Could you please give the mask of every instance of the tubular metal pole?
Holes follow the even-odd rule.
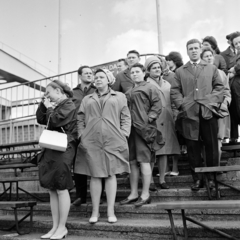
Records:
[[[157,16],[157,21],[158,37],[158,42],[159,54],[163,54],[162,44],[162,40],[161,25],[161,19],[160,15],[161,17],[160,10],[160,0],[156,0],[156,4]]]
[[[61,37],[62,39],[61,32],[61,0],[58,0],[58,74],[61,74]]]

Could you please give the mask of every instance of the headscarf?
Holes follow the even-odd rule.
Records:
[[[149,67],[153,64],[155,63],[159,63],[161,68],[162,72],[163,75],[168,74],[169,70],[166,60],[160,56],[154,56],[147,58],[145,63],[145,67],[147,70],[148,71],[149,71]]]
[[[97,72],[101,71],[105,73],[107,77],[109,84],[109,85],[113,85],[115,82],[115,78],[112,73],[112,72],[107,69],[103,68],[105,69],[102,68],[100,69],[98,69]]]

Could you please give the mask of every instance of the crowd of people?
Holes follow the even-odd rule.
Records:
[[[129,174],[129,178],[131,190],[127,198],[118,203],[122,205],[133,204],[138,207],[151,202],[151,196],[150,191],[154,191],[159,187],[164,190],[169,188],[165,180],[166,175],[179,176],[178,158],[185,145],[193,178],[192,191],[197,191],[204,186],[202,175],[195,173],[194,168],[204,166],[216,166],[220,164],[222,142],[229,138],[232,143],[238,142],[238,125],[240,121],[240,108],[238,103],[240,94],[240,32],[235,32],[226,36],[229,46],[225,51],[220,52],[216,39],[211,36],[204,37],[201,43],[198,39],[190,39],[186,45],[189,60],[185,65],[179,52],[170,52],[165,58],[158,55],[147,58],[144,65],[140,63],[140,54],[135,50],[129,51],[126,59],[119,59],[117,64],[119,71],[115,78],[108,69],[97,69],[95,74],[89,66],[81,66],[78,71],[80,83],[74,90],[59,80],[55,80],[46,87],[46,91],[36,113],[38,123],[48,125],[48,129],[58,131],[63,128],[68,137],[68,146],[65,152],[48,149],[44,149],[39,160],[39,172],[40,184],[45,188],[49,189],[53,226],[49,232],[40,238],[45,239],[62,239],[67,233],[66,223],[71,203],[69,192],[74,186],[72,176],[73,168],[76,191],[76,198],[72,204],[76,206],[86,203],[87,193],[87,179],[90,175],[90,190],[92,205],[92,212],[89,222],[93,224],[99,221],[99,207],[104,189],[106,193],[108,222],[113,223],[117,222],[114,208],[117,189],[117,175],[125,173]],[[155,163],[159,170],[159,180],[157,187],[153,182],[152,172]],[[213,178],[209,174],[208,179],[210,188],[214,186]],[[138,185],[140,175],[142,183],[141,193],[139,196]],[[168,161],[172,159],[172,168],[170,171]]]

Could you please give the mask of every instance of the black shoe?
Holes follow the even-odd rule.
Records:
[[[150,204],[151,202],[151,196],[150,196],[145,200],[144,201],[141,197],[137,200],[138,201],[134,203],[135,207],[139,207],[145,204]]]
[[[161,190],[162,189],[169,189],[169,186],[165,183],[167,182],[162,182],[164,183],[160,183]]]
[[[73,203],[72,201],[72,205],[76,207],[81,206],[82,202],[81,198],[77,198]]]
[[[137,197],[138,198],[130,199],[127,198],[119,202],[120,205],[123,205],[132,203],[136,202],[139,198]]]
[[[195,181],[193,185],[191,187],[192,191],[199,191],[201,187],[202,189],[203,187],[203,181],[199,180],[198,180],[196,181]]]
[[[157,192],[157,188],[155,184],[156,183],[151,183],[150,186],[149,191],[153,192]]]

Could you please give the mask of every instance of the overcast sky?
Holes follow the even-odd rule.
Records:
[[[62,38],[61,42],[62,50],[62,73],[75,70],[82,64],[95,65],[125,57],[128,50],[136,49],[141,53],[158,53],[157,33],[156,0],[61,0],[61,28]],[[191,38],[201,39],[208,35],[216,37],[221,51],[227,48],[226,35],[240,29],[239,0],[161,0],[161,21],[162,31],[163,53],[167,54],[173,50],[181,52],[187,62],[185,43]],[[0,41],[56,72],[58,68],[58,0],[0,0]]]

